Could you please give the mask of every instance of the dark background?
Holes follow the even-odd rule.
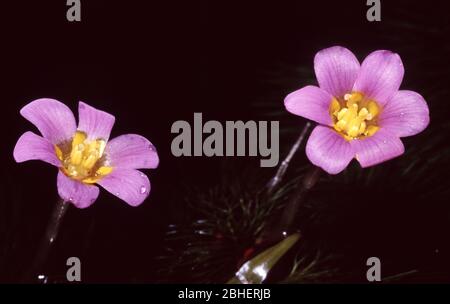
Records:
[[[440,131],[449,111],[447,87],[449,46],[448,15],[443,1],[382,1],[382,22],[366,21],[366,1],[346,1],[248,2],[186,1],[159,3],[148,1],[82,1],[82,22],[67,22],[65,1],[39,1],[2,4],[0,17],[1,57],[1,142],[0,245],[0,282],[15,282],[31,262],[57,197],[55,168],[41,162],[15,163],[12,156],[14,146],[21,133],[36,129],[19,115],[19,110],[32,100],[44,97],[55,98],[65,103],[76,113],[79,100],[116,115],[116,123],[111,137],[128,133],[143,134],[156,146],[161,160],[159,168],[148,172],[152,185],[150,197],[139,208],[131,208],[103,189],[95,205],[85,210],[70,208],[46,267],[55,280],[64,280],[67,256],[81,257],[84,282],[153,282],[157,280],[155,257],[163,252],[165,227],[183,213],[186,190],[205,191],[220,181],[224,164],[221,158],[174,158],[170,151],[172,122],[182,119],[192,122],[194,112],[202,112],[204,120],[281,120],[281,155],[285,154],[302,120],[285,113],[282,101],[286,94],[307,84],[314,83],[312,58],[319,49],[335,45],[343,45],[355,52],[360,60],[374,49],[388,49],[400,53],[406,69],[403,87],[421,92],[430,104],[432,123],[430,129]],[[448,255],[449,205],[416,206],[409,214],[401,205],[393,212],[399,217],[376,237],[384,252],[396,252],[396,240],[383,243],[382,239],[406,221],[404,232],[420,233],[407,244],[424,249],[425,254],[410,252],[406,258],[413,265],[424,265],[437,271]],[[385,195],[378,214],[380,222],[402,198]],[[357,212],[363,215],[377,210],[377,204],[360,206]],[[273,169],[257,169],[258,161],[248,165],[262,174],[272,175]],[[346,231],[358,230],[354,222],[344,226]],[[238,158],[227,160],[227,164],[241,165]],[[427,142],[427,135],[418,135],[418,143]],[[429,281],[449,280],[440,274]],[[345,248],[357,247],[351,238]],[[394,254],[393,262],[402,260],[400,254]],[[449,177],[442,170],[441,181]],[[439,90],[446,90],[436,97],[432,95]],[[371,242],[360,235],[359,241]]]

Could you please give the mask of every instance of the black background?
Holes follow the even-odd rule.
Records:
[[[273,93],[265,81],[268,72],[283,77],[281,63],[290,67],[303,67],[312,71],[314,54],[320,49],[334,45],[343,45],[354,51],[361,61],[369,52],[378,49],[388,49],[400,53],[406,68],[404,86],[421,92],[422,87],[407,87],[419,79],[427,68],[427,63],[419,60],[423,54],[435,58],[444,47],[448,50],[449,36],[414,35],[415,48],[406,49],[404,41],[409,29],[392,30],[392,24],[399,18],[426,17],[431,29],[449,18],[443,2],[417,1],[382,1],[382,21],[370,23],[366,19],[366,1],[322,1],[272,2],[184,1],[175,2],[82,0],[82,22],[67,22],[65,1],[19,1],[0,5],[1,69],[1,160],[2,180],[0,201],[4,231],[8,238],[0,281],[18,281],[18,275],[29,266],[57,196],[56,185],[56,169],[41,162],[15,163],[12,156],[14,146],[21,133],[36,129],[19,115],[19,110],[30,101],[43,97],[55,98],[65,103],[76,113],[79,100],[116,115],[116,123],[111,137],[128,133],[139,133],[150,139],[157,149],[161,160],[159,168],[148,172],[153,187],[149,199],[138,208],[130,207],[103,190],[96,203],[86,210],[70,209],[47,267],[54,276],[65,275],[65,259],[70,256],[80,256],[83,266],[83,282],[154,282],[154,257],[161,252],[163,235],[166,226],[183,208],[184,187],[206,189],[220,180],[222,161],[218,158],[174,158],[170,151],[172,122],[180,119],[192,121],[194,112],[202,112],[204,119],[229,120],[267,119],[266,114],[253,105],[258,102],[266,103],[278,111],[283,111],[283,99],[287,93],[308,83],[291,81]],[[299,118],[284,114],[273,119],[279,120],[282,128]],[[281,154],[285,153],[291,136],[281,137]],[[442,66],[447,66],[448,58],[442,58]],[[274,169],[259,169],[270,174]],[[433,222],[432,214],[424,221]],[[443,237],[448,231],[437,230]],[[438,109],[449,110],[447,105]]]

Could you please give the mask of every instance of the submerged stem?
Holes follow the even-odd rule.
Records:
[[[302,181],[295,191],[290,199],[287,203],[281,215],[267,225],[256,242],[257,245],[261,245],[270,244],[277,241],[290,234],[295,218],[301,205],[303,205],[306,200],[309,190],[314,187],[318,180],[322,171],[319,167],[312,166],[304,176]]]
[[[69,206],[69,203],[61,199],[56,203],[46,229],[45,235],[41,242],[39,246],[38,252],[32,265],[25,277],[25,281],[36,282],[41,282],[45,277],[42,278],[40,277],[43,266],[46,261],[52,246],[56,239],[59,229],[60,225],[65,214]]]
[[[303,142],[305,138],[307,133],[311,127],[312,123],[308,121],[303,128],[299,136],[286,157],[281,164],[278,169],[275,175],[269,182],[267,185],[267,189],[268,193],[271,193],[274,189],[277,186],[284,176],[287,169],[291,160]]]
[[[297,188],[295,192],[285,207],[281,215],[269,222],[262,232],[260,236],[256,241],[256,245],[266,245],[278,241],[287,235],[287,231],[291,228],[300,205],[302,205],[305,200],[307,192],[314,186],[318,179],[321,170],[317,167],[313,166],[305,175],[301,184]],[[269,182],[267,185],[267,193],[271,194],[275,188],[280,182],[284,176],[291,160],[302,144],[308,132],[312,126],[312,123],[308,121],[305,125],[296,141],[291,148],[288,154],[279,167],[274,177]]]

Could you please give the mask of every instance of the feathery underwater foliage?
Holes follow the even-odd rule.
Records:
[[[383,31],[376,33],[376,39],[395,49],[405,60],[406,73],[403,87],[419,91],[425,96],[430,108],[431,124],[422,134],[405,140],[406,153],[399,158],[384,164],[363,170],[353,161],[342,174],[335,176],[324,175],[310,192],[307,200],[301,207],[296,220],[296,227],[302,234],[302,238],[274,268],[266,282],[304,283],[309,282],[366,282],[366,258],[373,256],[381,257],[384,282],[448,282],[450,248],[447,235],[450,228],[450,206],[447,201],[450,194],[450,128],[448,107],[450,75],[445,59],[450,57],[450,42],[441,38],[450,36],[450,26],[447,19],[433,19],[423,14],[420,7],[407,3],[408,14],[399,9],[389,18]],[[210,193],[188,197],[192,209],[185,222],[171,226],[167,233],[167,254],[162,258],[161,279],[167,281],[226,282],[238,269],[261,230],[276,209],[282,208],[295,186],[305,173],[304,143],[289,168],[288,175],[274,194],[260,197],[261,203],[251,212],[241,212],[240,222],[236,222],[235,212],[250,206],[265,184],[242,176],[230,183],[227,179]],[[281,126],[281,157],[286,154],[299,132],[298,123],[285,112],[280,102],[287,93],[302,85],[314,83],[313,67],[299,66],[294,63],[280,61],[280,64],[260,71],[263,89],[254,95],[255,109],[266,113],[267,118],[285,121]],[[369,49],[359,49],[358,58],[364,58]],[[443,42],[438,48],[424,41]],[[317,50],[324,46],[314,42]],[[262,174],[255,169],[254,175]],[[240,235],[235,232],[245,230]]]

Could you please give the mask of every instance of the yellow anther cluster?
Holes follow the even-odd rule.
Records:
[[[376,119],[379,113],[379,107],[375,101],[369,100],[365,100],[362,94],[358,93],[353,93],[351,94],[346,94],[343,101],[339,102],[337,99],[333,99],[330,108],[330,113],[332,117],[334,125],[334,129],[344,136],[348,140],[357,139],[362,137],[371,136],[376,133],[379,128],[376,124]]]
[[[112,167],[106,166],[103,165],[102,157],[106,146],[106,141],[102,139],[92,140],[87,140],[86,135],[84,132],[77,131],[72,140],[66,147],[61,147],[55,144],[55,151],[57,156],[61,162],[62,166],[61,169],[66,175],[74,179],[88,184],[93,183],[112,172]]]

